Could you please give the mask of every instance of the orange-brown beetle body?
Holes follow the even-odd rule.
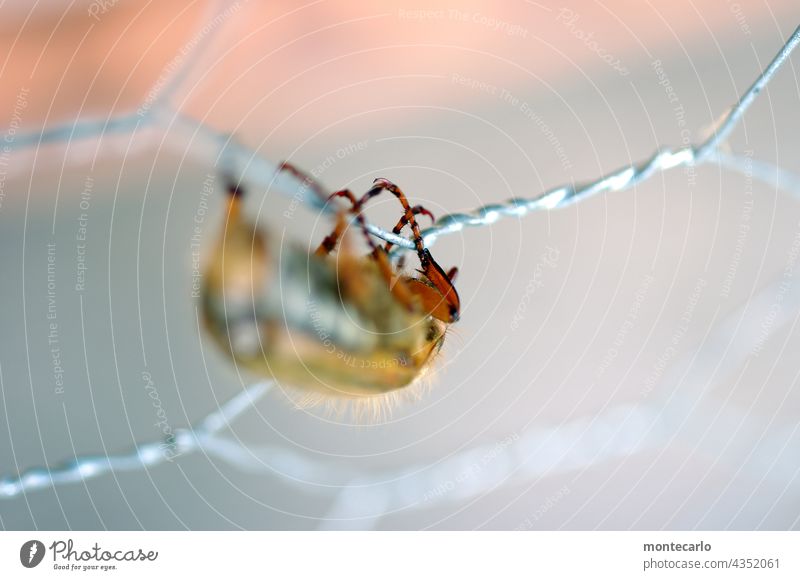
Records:
[[[360,398],[381,395],[409,386],[423,375],[442,345],[448,324],[458,319],[459,299],[450,281],[455,273],[445,274],[419,242],[418,247],[422,268],[420,277],[399,275],[390,262],[385,248],[373,246],[373,252],[357,257],[342,240],[347,223],[341,212],[335,230],[312,255],[299,246],[278,244],[243,213],[240,189],[231,187],[226,224],[205,274],[202,306],[207,329],[223,349],[247,369],[308,393],[339,398]],[[376,187],[359,202],[349,192],[333,194],[351,198],[354,213],[362,226],[361,206],[376,190],[393,188],[402,195],[393,184],[378,179]],[[409,207],[402,197],[406,211],[394,231],[398,232],[408,223],[419,237],[414,215],[426,210]]]

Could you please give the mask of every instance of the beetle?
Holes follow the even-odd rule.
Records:
[[[229,182],[226,222],[205,270],[201,296],[204,324],[218,345],[244,368],[300,390],[312,399],[362,399],[394,393],[419,381],[441,349],[448,326],[459,319],[461,301],[453,284],[457,268],[445,272],[426,249],[416,217],[421,214],[434,218],[423,206],[411,206],[402,190],[386,179],[376,179],[368,192],[358,199],[346,188],[327,196],[319,184],[290,164],[284,162],[279,170],[294,173],[324,201],[344,197],[351,206],[337,212],[334,229],[312,254],[298,244],[278,244],[243,211],[243,189],[233,181]],[[404,212],[392,231],[397,235],[410,226],[420,266],[417,277],[402,273],[402,266],[393,264],[388,253],[393,244],[378,245],[367,230],[362,211],[367,201],[386,191],[398,199]],[[347,238],[350,220],[364,233],[370,250],[366,255],[356,255]]]

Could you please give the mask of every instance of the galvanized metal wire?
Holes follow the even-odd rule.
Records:
[[[139,444],[127,453],[105,456],[84,455],[60,466],[35,468],[0,480],[0,499],[8,499],[47,488],[86,481],[110,472],[136,471],[157,466],[168,460],[162,449],[164,444],[174,445],[181,455],[201,451],[245,470],[263,470],[298,477],[317,471],[318,466],[296,454],[271,448],[259,453],[245,450],[239,443],[220,437],[220,433],[269,392],[270,382],[260,382],[249,387],[194,425],[176,431],[173,439]],[[674,149],[661,149],[644,162],[625,167],[580,186],[565,185],[528,198],[516,198],[441,217],[423,233],[425,243],[430,246],[440,237],[471,227],[488,226],[505,217],[517,217],[535,211],[556,209],[594,196],[632,188],[660,171],[703,163],[716,163],[734,170],[740,170],[739,157],[719,150],[747,110],[800,43],[799,27],[773,60],[726,115],[708,139],[697,145]],[[82,119],[48,128],[41,132],[18,135],[10,146],[17,150],[37,151],[43,146],[102,136],[111,133],[129,133],[148,127],[169,127],[210,146],[211,154],[244,182],[275,188],[295,198],[299,191],[303,201],[312,206],[331,211],[294,176],[278,172],[278,166],[224,133],[173,110],[169,100],[201,55],[196,53],[175,74],[168,87],[143,116],[134,112],[107,119]],[[330,513],[331,528],[355,519],[362,527],[401,500],[419,502],[426,488],[422,479],[411,487],[407,479],[403,483],[403,494],[391,486],[375,487],[379,482],[367,474],[342,474],[342,490]],[[753,177],[796,191],[800,177],[756,160],[752,166]],[[635,439],[640,446],[651,439],[622,437],[612,442],[596,460],[632,452],[630,442]],[[489,474],[469,487],[470,495],[485,492],[518,470]],[[396,244],[396,251],[414,248],[413,241],[369,224],[370,233]],[[539,439],[532,433],[522,435],[522,442],[512,450],[518,457],[526,456]],[[370,487],[370,503],[359,495],[360,508],[356,510],[347,490]],[[640,418],[653,416],[653,406],[642,405],[620,411]],[[446,467],[454,468],[477,450],[473,449],[459,454]],[[542,465],[524,467],[518,474],[532,476],[541,472]],[[617,424],[620,415],[616,411],[608,416],[609,423]],[[219,3],[208,14],[215,15],[224,3]],[[281,464],[276,470],[266,457]],[[396,480],[394,476],[382,481]]]

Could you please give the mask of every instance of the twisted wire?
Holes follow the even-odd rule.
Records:
[[[176,430],[171,438],[136,445],[129,451],[118,455],[98,456],[93,455],[79,456],[64,465],[51,468],[47,467],[34,468],[26,471],[16,478],[10,477],[0,479],[0,498],[11,498],[30,491],[41,490],[64,484],[81,482],[113,471],[117,472],[134,471],[159,465],[172,460],[177,456],[197,451],[202,448],[205,442],[227,427],[269,391],[271,383],[266,381],[254,384],[233,397],[192,427]]]
[[[628,189],[647,179],[657,172],[704,162],[716,162],[735,169],[737,157],[719,152],[719,148],[760,93],[800,43],[799,26],[781,50],[737,103],[726,115],[711,136],[699,145],[675,149],[662,149],[645,162],[619,169],[598,179],[579,186],[568,185],[555,188],[530,198],[517,198],[484,206],[468,212],[445,215],[422,233],[426,245],[432,245],[438,237],[457,232],[465,228],[491,225],[503,217],[521,216],[533,211],[559,208],[595,195]],[[225,449],[219,456],[235,465],[237,454],[230,451],[231,443],[215,437],[268,392],[271,383],[261,382],[250,386],[193,426],[176,430],[173,439],[140,444],[127,453],[110,456],[79,456],[62,466],[29,469],[18,476],[0,478],[0,499],[14,498],[24,493],[87,480],[112,471],[134,471],[162,464],[171,459],[164,451],[164,445],[173,445],[178,455],[204,450],[211,453]],[[307,204],[329,212],[334,210],[308,191],[308,186],[292,175],[278,171],[278,166],[226,134],[173,110],[166,97],[158,100],[145,115],[130,113],[104,119],[84,119],[47,128],[40,132],[18,135],[10,145],[14,149],[37,149],[42,146],[112,133],[130,133],[142,127],[164,123],[213,146],[213,157],[238,170],[241,180],[274,187],[288,195],[301,198]],[[414,248],[413,241],[368,223],[370,233],[395,244],[397,250]],[[797,177],[759,161],[760,175],[779,174],[792,185],[798,183]],[[190,59],[173,78],[182,80],[194,63]],[[170,84],[168,94],[177,89],[177,81]]]
[[[513,198],[504,202],[485,205],[469,212],[448,214],[441,217],[430,227],[422,231],[423,240],[428,247],[433,244],[438,237],[460,231],[465,227],[480,227],[490,225],[505,217],[519,217],[534,211],[560,208],[598,194],[619,191],[630,188],[652,176],[655,172],[693,163],[697,160],[696,151],[692,146],[676,150],[664,149],[639,165],[627,166],[582,186],[565,185],[552,189],[532,198]]]
[[[579,186],[563,185],[530,198],[513,198],[503,202],[486,205],[467,212],[444,215],[422,233],[425,245],[432,245],[440,236],[457,232],[466,227],[480,227],[490,225],[504,217],[518,217],[533,211],[560,208],[596,195],[626,190],[646,180],[657,172],[683,166],[695,165],[704,162],[718,161],[718,150],[765,87],[787,60],[792,52],[800,43],[800,27],[798,27],[786,43],[755,81],[723,118],[713,133],[702,143],[673,150],[668,148],[662,149],[642,163],[621,168],[596,180]],[[413,248],[413,242],[399,244],[405,248]],[[731,162],[731,156],[726,156],[724,161]]]

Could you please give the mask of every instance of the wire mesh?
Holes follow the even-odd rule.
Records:
[[[727,349],[726,363],[709,371],[719,381],[758,345],[743,339],[729,345],[730,325],[763,318],[777,289],[771,285],[738,311],[717,322],[692,358],[675,361],[660,381],[667,399],[610,408],[591,420],[577,420],[552,428],[533,428],[513,438],[460,451],[430,470],[416,466],[378,474],[358,472],[308,458],[276,446],[250,447],[222,435],[229,426],[267,394],[272,386],[267,382],[254,384],[193,425],[176,431],[168,440],[143,443],[123,455],[81,456],[63,465],[39,467],[0,479],[0,499],[9,499],[51,487],[84,482],[108,473],[149,469],[165,462],[162,444],[176,445],[181,454],[201,452],[241,471],[279,476],[306,492],[330,496],[334,499],[321,527],[373,527],[382,517],[397,511],[467,500],[511,483],[519,485],[556,472],[570,472],[592,464],[662,447],[668,440],[676,425],[686,421],[687,410],[704,405],[704,388],[692,382],[691,375],[704,376],[709,373],[691,366],[695,359],[702,360],[702,352]],[[592,197],[632,188],[664,170],[703,163],[714,164],[742,173],[744,157],[723,149],[727,138],[800,41],[799,27],[764,71],[702,143],[677,149],[663,148],[642,163],[627,166],[582,185],[565,185],[525,198],[516,198],[441,217],[423,233],[426,245],[467,228],[489,226],[506,217],[559,208]],[[226,172],[238,175],[243,183],[280,191],[322,211],[329,210],[296,177],[276,171],[279,165],[221,132],[176,110],[171,100],[189,73],[203,61],[202,47],[194,52],[173,75],[143,116],[136,111],[106,119],[80,119],[39,132],[17,136],[12,145],[15,151],[35,154],[43,147],[96,138],[110,133],[125,134],[168,126],[196,141],[196,147],[207,146],[208,160]],[[759,461],[750,467],[756,470],[779,464],[781,468],[763,471],[784,486],[794,486],[800,471],[800,463],[790,447],[799,434],[797,425],[777,425],[758,444]],[[698,432],[703,447],[722,461],[734,463],[741,460],[729,444],[746,431],[752,418],[728,413],[723,422],[731,426],[729,443],[702,440],[703,425],[699,423],[682,433]],[[763,161],[750,160],[751,176],[796,195],[800,192],[800,177]],[[453,492],[440,487],[464,473],[489,452],[501,457]],[[793,294],[783,303],[782,318],[770,327],[769,336],[786,327],[800,310],[800,301]],[[413,247],[413,242],[369,223],[370,232],[397,245],[396,253]],[[213,3],[201,26],[213,22],[228,4]],[[312,485],[313,481],[325,481],[327,485]],[[210,38],[198,46],[210,46]]]

